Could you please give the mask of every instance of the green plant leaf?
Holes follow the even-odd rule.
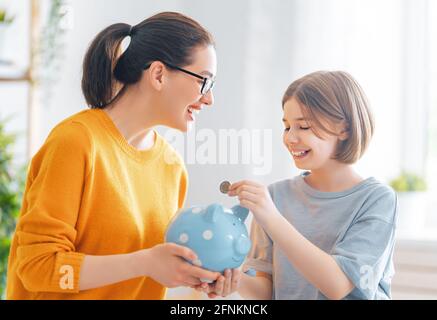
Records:
[[[427,187],[425,180],[421,177],[415,174],[408,172],[403,171],[397,178],[393,179],[390,183],[390,185],[395,191],[400,192],[426,191]]]

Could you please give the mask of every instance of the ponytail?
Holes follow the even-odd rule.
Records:
[[[118,23],[110,26],[99,33],[95,38],[88,49],[84,59],[83,66],[82,88],[87,104],[93,108],[102,108],[109,104],[112,99],[117,86],[113,75],[113,71],[115,67],[120,45],[123,38],[129,35],[130,25],[122,23]]]

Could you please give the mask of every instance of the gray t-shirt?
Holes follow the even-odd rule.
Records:
[[[331,255],[355,286],[352,292],[344,299],[391,299],[391,279],[394,274],[393,257],[397,211],[397,194],[389,187],[379,182],[374,178],[369,178],[348,190],[340,192],[322,192],[310,187],[303,178],[308,173],[304,173],[292,179],[280,181],[269,186],[271,196],[280,213],[307,239],[319,248]],[[254,219],[251,228],[252,247],[243,268],[250,268],[272,274],[273,284],[273,299],[327,299],[324,295],[304,278],[292,265],[280,248],[275,245],[270,238]]]

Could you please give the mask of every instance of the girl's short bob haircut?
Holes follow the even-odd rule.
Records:
[[[374,132],[374,122],[368,101],[361,87],[351,75],[342,71],[319,71],[307,75],[293,82],[287,89],[282,100],[282,107],[284,108],[285,103],[294,97],[301,107],[302,112],[305,118],[312,124],[311,129],[319,138],[322,138],[317,129],[319,129],[331,135],[339,135],[329,128],[329,125],[343,124],[348,134],[346,139],[339,141],[335,152],[333,158],[343,163],[350,164],[354,163],[361,158],[369,144]]]

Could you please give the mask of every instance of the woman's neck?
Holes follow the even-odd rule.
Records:
[[[323,168],[315,170],[311,170],[311,174],[305,177],[305,181],[313,188],[323,192],[338,192],[346,190],[351,188],[361,182],[364,179],[359,175],[355,171],[351,165],[337,163],[334,169],[331,165],[330,168]]]
[[[104,109],[104,110],[111,119],[120,132],[129,144],[138,149],[143,150],[147,150],[154,146],[155,136],[153,129],[158,123],[155,119],[152,109],[149,105],[151,105],[151,101],[147,101],[147,99],[142,99],[134,98],[140,96],[134,91],[139,89],[133,86],[134,87],[128,87],[122,96],[115,102]]]

